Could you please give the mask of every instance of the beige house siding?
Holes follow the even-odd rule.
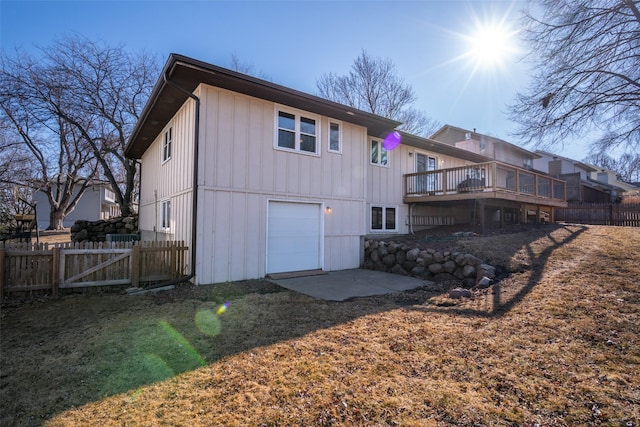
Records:
[[[201,284],[264,277],[266,269],[267,209],[269,200],[278,200],[316,202],[332,209],[324,214],[324,270],[335,270],[359,267],[360,237],[365,234],[365,168],[362,161],[366,154],[366,128],[341,122],[342,150],[340,154],[327,151],[329,118],[319,116],[319,156],[274,149],[277,104],[202,84],[194,93],[201,98],[199,165],[199,199],[196,280]],[[140,226],[145,239],[184,239],[190,247],[191,228],[194,103],[190,99],[179,111],[169,124],[173,129],[172,157],[162,164],[163,131],[142,157],[142,193],[140,199]],[[169,231],[161,230],[161,202],[171,200],[171,227]]]
[[[191,249],[191,222],[193,162],[194,102],[189,100],[182,107],[165,128],[158,136],[141,158],[141,189],[139,207],[139,226],[143,240],[183,240]],[[172,126],[172,148],[171,158],[163,164],[162,157],[163,141],[165,130]],[[170,226],[169,230],[161,229],[162,202],[167,200],[171,201]],[[190,255],[187,255],[187,264],[190,263]],[[190,270],[192,266],[188,265],[186,269]]]

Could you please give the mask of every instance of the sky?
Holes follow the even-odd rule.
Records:
[[[527,51],[518,34],[518,22],[525,0],[494,1],[480,0],[359,1],[355,0],[329,1],[232,1],[210,0],[191,1],[159,0],[105,1],[16,1],[0,0],[0,46],[8,53],[17,47],[37,53],[36,46],[45,47],[66,34],[76,34],[111,45],[121,45],[133,51],[143,50],[152,54],[163,64],[170,53],[176,53],[224,67],[231,67],[232,55],[251,67],[253,74],[293,89],[317,95],[316,80],[325,73],[347,74],[354,61],[364,50],[371,56],[390,60],[396,67],[397,75],[413,88],[417,99],[413,106],[438,122],[480,132],[521,145],[511,134],[517,127],[507,116],[508,105],[514,102],[516,93],[526,89],[531,71],[523,57]],[[579,160],[589,154],[576,144],[555,148],[557,154]],[[499,36],[488,46],[476,46],[484,34],[500,27]]]

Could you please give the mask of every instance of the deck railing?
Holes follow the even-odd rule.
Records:
[[[414,173],[404,175],[405,197],[420,196],[437,196],[477,192],[510,192],[535,197],[564,201],[566,196],[566,182],[526,169],[498,162],[487,162],[459,167]]]

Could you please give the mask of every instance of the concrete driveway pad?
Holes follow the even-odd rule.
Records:
[[[332,301],[344,301],[352,298],[386,294],[414,289],[427,285],[433,285],[433,282],[422,279],[377,271],[361,269],[349,269],[351,270],[332,271],[327,274],[283,279],[266,279],[279,286],[320,299]]]

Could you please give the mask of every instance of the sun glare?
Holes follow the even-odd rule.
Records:
[[[506,59],[516,51],[513,42],[514,32],[498,25],[486,26],[479,26],[474,33],[468,36],[469,48],[468,54],[474,62],[478,65],[495,67],[504,65]]]

